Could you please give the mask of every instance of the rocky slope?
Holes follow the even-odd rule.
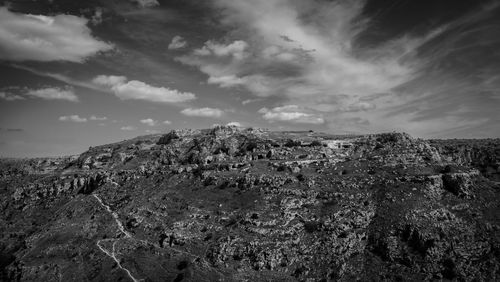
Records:
[[[464,159],[462,145],[415,139],[406,134],[395,133],[346,137],[310,132],[279,132],[231,127],[217,127],[212,129],[173,131],[165,135],[146,136],[118,143],[95,147],[77,157],[42,160],[2,160],[0,179],[1,207],[0,226],[0,280],[28,281],[279,281],[424,280],[468,280],[491,281],[500,279],[500,189],[491,169],[484,169],[476,159],[495,158],[498,170],[498,151],[479,150],[474,156],[488,152],[488,156]],[[491,140],[489,147],[499,148],[499,140]]]
[[[468,166],[472,166],[478,168],[484,176],[496,182],[500,182],[500,139],[470,140],[462,140],[430,140],[431,146],[435,147],[447,162]]]

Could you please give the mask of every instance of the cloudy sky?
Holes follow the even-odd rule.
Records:
[[[278,130],[313,130],[337,133],[371,133],[385,131],[403,131],[422,138],[473,138],[500,137],[500,1],[430,0],[343,1],[327,0],[74,0],[0,1],[0,156],[48,156],[80,153],[89,147],[142,135],[163,132],[176,128],[206,128],[216,124],[232,123]]]

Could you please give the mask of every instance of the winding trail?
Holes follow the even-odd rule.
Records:
[[[120,260],[116,257],[115,248],[118,239],[105,239],[101,240],[98,240],[96,244],[100,250],[113,259],[117,264],[120,269],[124,270],[133,281],[136,282],[142,281],[144,279],[138,279],[133,276],[130,271],[121,265]],[[119,219],[117,213],[112,211],[111,208],[102,201],[97,194],[92,194],[93,197],[96,198],[100,205],[106,209],[110,213],[114,219],[117,225],[120,232],[125,235],[125,238],[132,238],[132,236],[129,232],[124,229],[123,225]],[[112,250],[110,251],[101,246],[101,241],[113,241],[112,246]]]
[[[156,247],[158,247],[151,242],[144,240],[140,240],[133,237],[130,232],[125,229],[116,212],[112,211],[110,207],[104,203],[100,197],[94,193],[92,195],[107,212],[113,217],[119,230],[124,236],[124,238],[104,239],[98,240],[96,244],[100,250],[113,259],[117,264],[120,269],[124,270],[131,279],[135,282],[145,281],[143,279],[139,279],[135,278],[129,270],[122,266],[119,260],[116,256],[115,250],[115,246],[118,241],[122,239],[131,239],[135,241],[141,242],[142,244],[149,245]],[[193,262],[198,259],[202,261],[205,265],[211,268],[222,276],[225,276],[221,272],[210,265],[210,263],[201,257],[188,252],[176,249],[168,246],[164,246],[163,249],[168,249],[174,252],[188,256],[193,258]],[[112,250],[110,251],[105,248],[101,246],[101,242],[109,242],[112,241]]]

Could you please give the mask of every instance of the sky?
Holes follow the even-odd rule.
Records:
[[[177,128],[208,128],[216,124],[267,128],[271,130],[311,130],[341,134],[360,134],[397,131],[421,138],[500,138],[500,1],[460,0],[344,0],[97,0],[77,1],[69,0],[0,1],[0,157],[36,157],[78,154],[93,146],[119,141],[141,135],[164,133]]]

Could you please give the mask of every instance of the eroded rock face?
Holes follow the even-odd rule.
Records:
[[[500,182],[500,139],[493,139],[457,140],[453,140],[430,140],[430,145],[438,150],[444,161],[455,164],[474,167],[480,171],[482,175],[496,182]]]
[[[479,175],[479,171],[475,170],[472,170],[467,172],[453,173],[448,173],[443,175],[443,185],[444,189],[460,197],[469,198],[474,197],[474,194],[472,190],[474,185],[473,185]]]
[[[461,280],[495,281],[500,279],[500,198],[498,186],[469,163],[453,163],[436,147],[423,140],[399,133],[346,137],[310,132],[271,132],[266,130],[219,126],[204,130],[176,130],[164,135],[149,136],[91,148],[78,157],[49,160],[3,161],[0,177],[1,201],[0,280],[41,281],[79,280],[214,281],[252,281]],[[349,146],[328,146],[328,144],[349,144]]]

